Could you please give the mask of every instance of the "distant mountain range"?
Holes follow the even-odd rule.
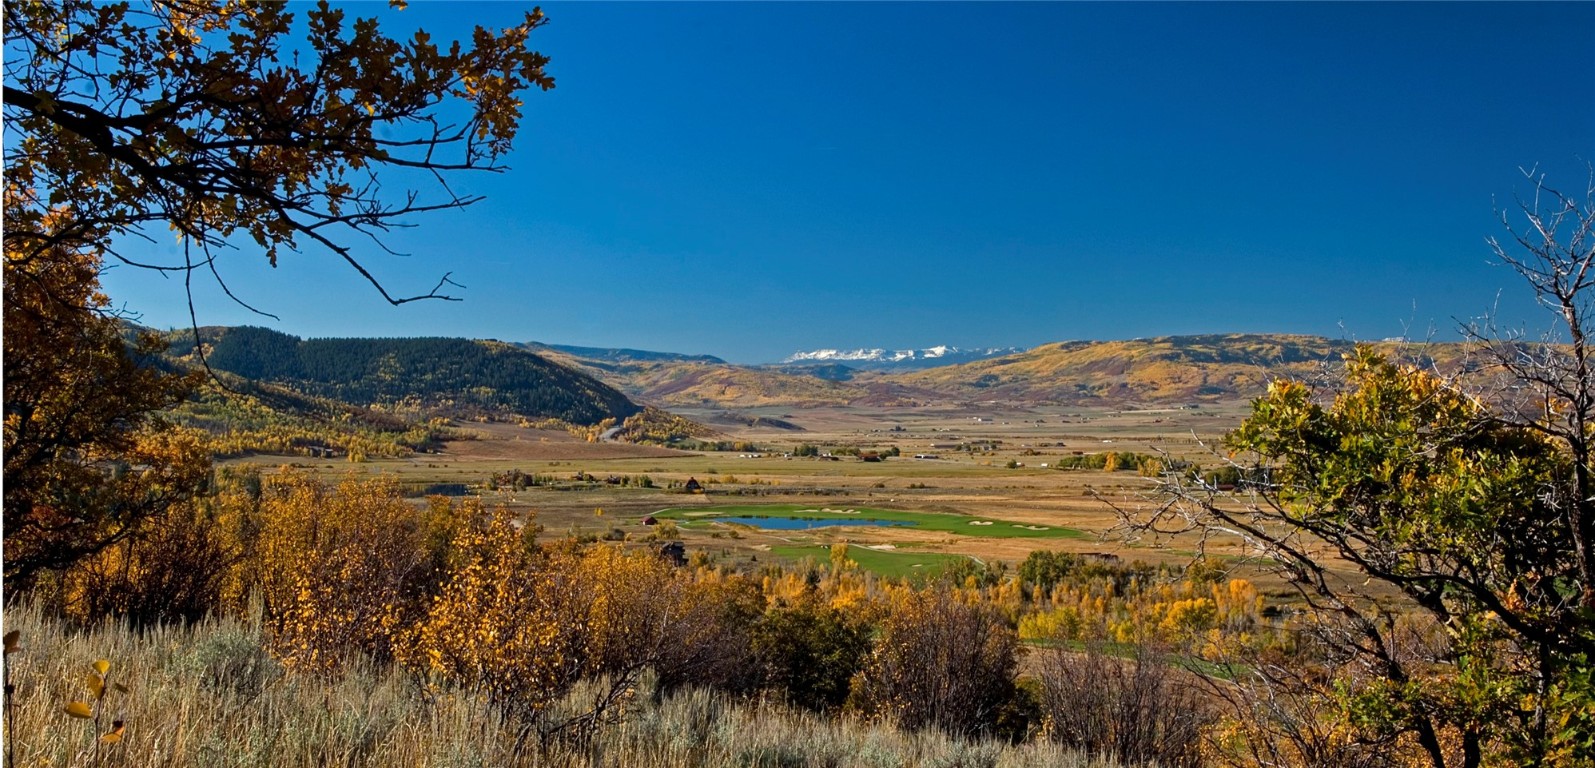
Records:
[[[623,348],[601,348],[528,342],[516,345],[535,353],[554,352],[591,361],[605,361],[619,364],[639,362],[694,362],[724,364],[724,360],[711,355],[694,355]]]
[[[1115,341],[1072,341],[1047,344],[1028,350],[930,348],[926,350],[820,350],[795,354],[779,365],[753,366],[662,359],[616,365],[603,358],[564,357],[560,359],[610,383],[638,401],[665,407],[722,407],[846,405],[877,406],[948,405],[995,401],[1015,404],[1160,405],[1244,399],[1260,395],[1270,380],[1282,377],[1307,377],[1337,365],[1355,342],[1312,336],[1281,334],[1214,334]],[[1463,345],[1438,343],[1405,350],[1399,342],[1378,342],[1381,348],[1441,364],[1455,363],[1465,351]]]
[[[1019,353],[1026,350],[1014,347],[965,349],[943,345],[921,349],[891,350],[880,348],[865,348],[849,350],[825,349],[797,352],[781,361],[781,365],[809,365],[819,363],[840,363],[856,369],[871,370],[911,370],[957,364]]]
[[[607,418],[623,419],[648,406],[717,410],[769,406],[953,406],[982,403],[1127,406],[1229,401],[1259,396],[1270,380],[1282,377],[1310,377],[1336,366],[1354,343],[1321,337],[1278,334],[1239,334],[1161,337],[1123,341],[1072,341],[1047,344],[1028,350],[931,348],[923,350],[821,350],[793,355],[785,363],[765,366],[732,365],[714,356],[469,339],[303,339],[259,328],[201,328],[211,367],[257,382],[361,408],[470,417],[510,415],[590,425]],[[1435,344],[1406,348],[1395,342],[1378,342],[1387,351],[1444,367],[1458,365],[1466,351],[1462,344]],[[173,355],[191,359],[192,334],[175,333]]]

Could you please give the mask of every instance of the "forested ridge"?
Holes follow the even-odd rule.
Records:
[[[612,417],[622,419],[642,410],[619,391],[588,376],[505,343],[454,338],[343,338],[305,339],[264,328],[205,329],[201,335],[207,347],[206,361],[212,368],[255,380],[289,385],[305,393],[361,405],[409,405],[461,414],[490,413],[514,414],[530,418],[554,418],[587,426]],[[174,339],[172,353],[182,355],[192,353],[191,335]]]

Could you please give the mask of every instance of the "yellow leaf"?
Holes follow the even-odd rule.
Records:
[[[71,716],[83,719],[89,719],[93,717],[92,709],[89,704],[79,701],[73,701],[66,705],[64,711]]]
[[[105,681],[100,675],[91,673],[86,677],[86,682],[88,689],[94,696],[97,699],[103,698],[105,691]]]
[[[113,744],[117,743],[122,739],[125,729],[125,723],[120,720],[114,721],[112,729],[108,732],[101,736],[100,741],[107,744]]]
[[[19,641],[20,635],[20,630],[13,630],[4,634],[4,653],[9,654],[20,649]]]
[[[93,668],[102,676],[106,674],[110,666],[110,662],[105,659],[99,659],[93,663]]]

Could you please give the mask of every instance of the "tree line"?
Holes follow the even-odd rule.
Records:
[[[249,379],[290,384],[315,395],[363,405],[415,402],[419,406],[465,414],[480,412],[517,415],[532,419],[553,418],[576,424],[594,424],[607,418],[624,419],[642,411],[619,391],[592,378],[513,346],[483,341],[444,338],[304,339],[260,327],[229,328],[207,344],[206,362],[214,369],[230,372]]]

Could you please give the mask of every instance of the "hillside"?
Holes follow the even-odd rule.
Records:
[[[538,419],[551,418],[589,426],[607,418],[623,419],[642,410],[620,392],[590,376],[514,346],[498,342],[448,338],[304,339],[263,328],[241,327],[203,330],[210,367],[254,381],[282,385],[299,392],[361,406],[456,415],[499,414]],[[178,343],[175,353],[185,352]]]
[[[697,406],[752,407],[766,405],[793,405],[798,406],[843,405],[868,397],[869,389],[850,382],[834,381],[810,375],[789,373],[766,368],[738,366],[729,364],[675,363],[650,363],[627,366],[621,370],[610,371],[603,377],[643,401],[664,406]]]
[[[521,346],[538,349],[547,358],[590,375],[618,389],[635,400],[662,407],[754,407],[766,405],[816,406],[849,404],[870,397],[871,389],[845,381],[852,374],[828,370],[829,376],[812,375],[808,370],[731,364],[712,357],[629,350],[599,349],[530,343]]]
[[[462,436],[440,419],[412,420],[316,396],[302,394],[282,385],[253,381],[218,370],[215,380],[207,378],[192,397],[164,414],[175,423],[208,432],[211,450],[223,457],[256,453],[361,458],[406,456],[418,451],[436,450],[444,441]]]
[[[1044,345],[1020,354],[954,366],[894,375],[885,380],[894,385],[935,392],[958,399],[1091,404],[1168,403],[1246,398],[1260,394],[1270,379],[1292,376],[1309,376],[1327,366],[1335,366],[1355,342],[1312,336],[1277,334],[1217,334],[1099,342],[1073,341]],[[1427,359],[1453,360],[1461,354],[1462,344],[1433,344],[1420,349]],[[1402,352],[1399,344],[1388,342],[1379,344],[1393,353]]]
[[[204,329],[213,367],[254,380],[282,384],[300,392],[359,405],[458,415],[515,414],[535,419],[552,417],[587,426],[609,416],[621,419],[640,411],[639,402],[660,407],[900,406],[1000,401],[1016,404],[1149,405],[1245,399],[1260,394],[1268,381],[1283,376],[1305,377],[1337,364],[1355,343],[1323,337],[1281,334],[1223,334],[1161,337],[1121,341],[1071,341],[1048,344],[1015,354],[913,371],[858,370],[838,363],[778,366],[741,366],[704,355],[456,339],[300,339],[261,328]],[[1462,344],[1435,344],[1402,350],[1397,343],[1381,342],[1379,346],[1447,364],[1461,355]]]
[[[1337,364],[1355,342],[1312,336],[1280,334],[1216,334],[1115,341],[1073,341],[1053,343],[1011,355],[906,372],[859,370],[838,364],[772,367],[706,363],[662,356],[653,360],[620,363],[573,356],[555,358],[600,378],[637,399],[661,406],[722,407],[855,405],[875,406],[1002,401],[1016,404],[1059,403],[1089,405],[1168,404],[1244,399],[1258,395],[1270,380],[1281,377],[1306,377]],[[1387,351],[1449,364],[1460,356],[1464,347],[1456,343],[1408,347],[1392,342],[1380,342]]]

